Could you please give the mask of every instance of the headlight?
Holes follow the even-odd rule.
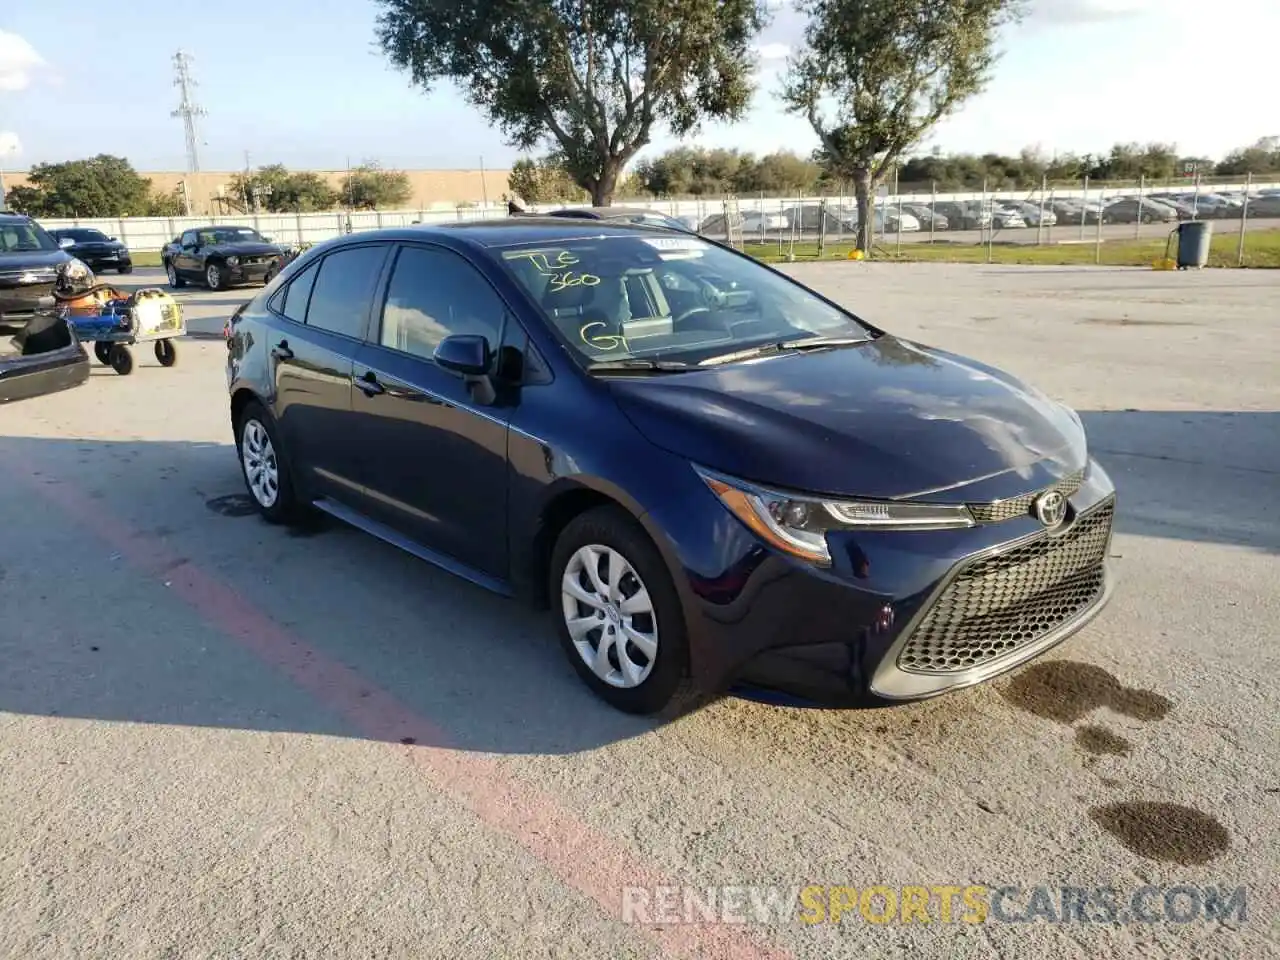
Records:
[[[227,257],[225,262],[229,266],[235,266],[239,264],[239,256],[232,255]]]
[[[82,261],[76,258],[72,259],[63,266],[63,274],[66,279],[74,281],[92,281],[94,277],[90,268]]]
[[[698,468],[698,473],[729,511],[760,537],[777,549],[792,556],[823,566],[832,563],[825,534],[831,530],[891,529],[896,530],[932,530],[974,527],[975,521],[966,506],[959,504],[936,504],[890,501],[830,500],[774,491]]]

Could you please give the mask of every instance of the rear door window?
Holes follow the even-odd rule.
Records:
[[[307,325],[356,339],[363,337],[365,320],[372,300],[375,284],[381,271],[388,248],[388,244],[373,244],[341,249],[330,254],[319,264],[317,276],[314,281],[306,316]]]

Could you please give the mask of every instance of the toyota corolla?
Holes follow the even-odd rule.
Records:
[[[983,363],[896,337],[785,275],[732,250],[689,235],[644,226],[524,219],[350,234],[308,250],[242,309],[228,325],[230,416],[246,485],[264,518],[298,523],[318,509],[489,589],[551,608],[566,656],[589,688],[619,709],[646,714],[719,691],[833,706],[879,705],[925,698],[973,685],[1024,663],[1071,635],[1103,608],[1111,588],[1107,561],[1116,495],[1105,470],[1090,457],[1079,416],[1031,386]]]

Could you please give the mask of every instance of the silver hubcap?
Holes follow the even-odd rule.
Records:
[[[596,675],[609,685],[621,688],[634,688],[646,680],[655,664],[658,642],[657,623],[651,598],[638,573],[621,554],[609,547],[592,544],[578,548],[567,565],[562,580],[562,605],[565,622],[577,652]]]
[[[209,286],[213,287],[218,285],[220,278],[220,274],[218,268],[211,265],[207,270],[207,278]]]
[[[268,433],[261,423],[255,420],[248,420],[244,426],[241,445],[243,466],[249,488],[258,503],[265,508],[269,508],[275,504],[279,494],[279,478],[277,458]]]
[[[176,270],[170,263],[166,268],[167,276],[170,283],[173,284],[176,282]]]

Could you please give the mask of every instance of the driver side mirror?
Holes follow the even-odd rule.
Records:
[[[433,358],[437,364],[443,368],[467,377],[480,377],[488,373],[492,363],[492,352],[488,342],[484,336],[473,334],[459,334],[446,337],[437,346],[433,354]]]
[[[58,240],[58,244],[59,248],[65,250],[75,246],[75,241],[67,236]]]

